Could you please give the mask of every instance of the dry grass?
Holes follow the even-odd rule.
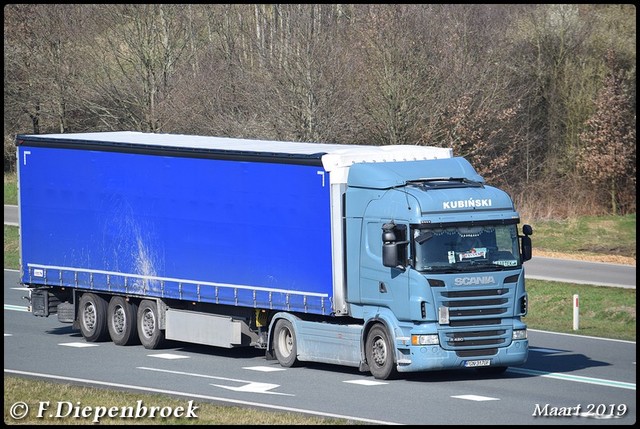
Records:
[[[616,255],[573,253],[566,253],[538,250],[534,249],[533,256],[546,257],[586,261],[593,262],[602,262],[636,266],[636,259],[632,257]]]
[[[4,424],[74,425],[211,425],[345,425],[362,423],[344,419],[316,417],[299,413],[275,411],[246,407],[217,405],[206,400],[196,399],[189,405],[190,398],[179,398],[156,394],[124,392],[115,390],[89,387],[9,376],[4,375]],[[28,408],[27,414],[21,419],[13,418],[11,406],[17,403],[24,403]],[[168,410],[165,406],[177,411],[173,416],[164,418],[159,415],[160,411],[152,418],[151,407]],[[48,401],[50,409],[39,413],[40,407],[44,407],[43,401]],[[105,409],[113,409],[112,418],[104,414]],[[78,410],[86,410],[85,416]],[[188,409],[192,411],[191,415],[186,414]],[[138,418],[134,418],[139,408]],[[25,410],[20,407],[14,411]]]

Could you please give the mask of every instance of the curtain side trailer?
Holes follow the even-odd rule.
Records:
[[[155,350],[167,339],[220,347],[252,346],[265,349],[266,357],[288,367],[299,361],[316,361],[357,367],[383,380],[402,372],[470,367],[496,372],[527,361],[526,325],[519,319],[526,314],[523,262],[531,257],[530,226],[522,226],[523,236],[516,231],[520,219],[507,193],[487,185],[464,158],[454,157],[451,149],[419,146],[368,146],[288,142],[132,132],[98,132],[94,133],[17,135],[21,283],[30,289],[30,309],[35,316],[57,315],[60,322],[75,324],[87,342],[110,340],[119,345],[141,344]],[[475,239],[474,245],[460,245],[461,239]]]

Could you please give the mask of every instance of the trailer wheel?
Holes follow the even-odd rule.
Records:
[[[160,347],[164,341],[164,331],[160,330],[159,325],[159,316],[156,303],[155,301],[147,300],[142,300],[138,308],[137,315],[137,327],[139,339],[144,347],[148,349],[156,349]]]
[[[129,345],[139,340],[137,329],[137,304],[129,302],[123,297],[119,296],[113,296],[110,301],[107,312],[107,322],[109,334],[113,342],[117,345]]]
[[[276,358],[282,367],[292,367],[296,365],[297,361],[297,349],[295,332],[291,323],[291,322],[285,319],[279,319],[276,324],[274,330],[273,348],[274,348]]]
[[[93,342],[104,341],[108,339],[107,321],[107,303],[105,299],[98,295],[91,293],[84,293],[81,297],[79,303],[79,309],[78,316],[80,329],[83,337],[89,342]]]
[[[393,351],[393,347],[386,330],[382,325],[374,325],[368,333],[365,345],[365,353],[368,366],[372,375],[377,379],[388,379],[393,378],[396,374],[396,369],[394,365]]]

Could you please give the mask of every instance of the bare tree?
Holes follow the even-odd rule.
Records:
[[[409,5],[366,5],[356,9],[354,16],[358,31],[353,44],[355,55],[359,60],[357,96],[361,104],[354,107],[358,113],[364,133],[369,136],[368,141],[377,145],[392,144],[417,144],[421,141],[420,128],[425,112],[424,100],[433,87],[425,77],[430,70],[422,64],[426,56],[425,45],[417,36],[421,34],[415,14],[416,9]]]
[[[95,68],[86,85],[88,107],[106,128],[127,128],[145,131],[158,131],[162,129],[162,105],[171,92],[174,74],[180,61],[189,53],[186,20],[188,9],[181,5],[157,4],[153,5],[105,5],[101,17],[103,21],[98,23],[102,29],[108,22],[109,30],[96,36],[92,42],[94,55],[92,62]]]
[[[83,24],[93,8],[85,5],[55,5],[6,5],[5,10],[5,79],[4,94],[5,142],[10,142],[9,147],[5,144],[5,165],[10,152],[14,151],[12,141],[16,133],[69,132],[83,128],[82,106],[76,95],[82,84],[78,79],[82,65],[81,54],[83,47],[80,36],[86,26]]]
[[[274,127],[275,135],[283,138],[304,141],[325,141],[337,135],[335,121],[344,117],[343,113],[347,111],[349,96],[344,90],[349,64],[344,61],[345,57],[344,46],[337,43],[334,37],[336,21],[329,18],[334,12],[333,5],[286,5],[279,8],[274,27],[285,34],[272,38],[273,46],[270,50],[272,59],[260,73],[264,79],[260,81],[265,89],[262,100],[256,100],[256,104],[262,108],[262,119]]]
[[[618,124],[635,123],[635,6],[622,4],[613,5],[303,4],[208,4],[88,5],[13,4],[5,6],[4,86],[5,168],[11,168],[15,155],[14,134],[126,129],[287,140],[385,144],[423,144],[453,147],[456,154],[468,157],[486,179],[549,209],[548,214],[567,213],[556,201],[570,191],[581,211],[601,212],[611,206],[612,197],[592,205],[598,187],[586,186],[581,175],[604,174],[615,183],[615,211],[635,211],[635,172],[628,164],[624,174],[585,161],[589,155],[602,162],[615,145],[596,145],[603,137],[621,144],[614,156],[625,159],[630,131],[621,138],[602,132],[613,120],[604,114],[618,114]],[[608,71],[615,71],[617,85],[626,90],[628,107],[619,111],[622,101],[598,92]],[[616,69],[606,66],[603,53],[609,48],[616,52]]]
[[[636,179],[636,117],[632,112],[629,96],[611,54],[608,62],[612,65],[613,71],[607,77],[596,101],[596,111],[586,124],[586,129],[580,136],[585,145],[579,153],[579,169],[585,176],[597,189],[608,193],[609,197],[611,214],[615,215],[619,213],[620,194],[624,191],[624,196],[635,195]],[[635,197],[632,205],[635,207]]]

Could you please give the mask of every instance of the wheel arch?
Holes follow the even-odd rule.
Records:
[[[274,360],[276,359],[273,346],[273,332],[276,324],[279,320],[283,319],[287,320],[291,323],[295,333],[297,334],[298,330],[297,323],[301,319],[293,314],[285,312],[279,312],[274,314],[269,322],[267,340],[267,344],[266,348],[265,353],[267,360]]]
[[[386,331],[389,336],[390,341],[393,348],[393,354],[392,352],[394,366],[398,364],[398,352],[396,344],[396,331],[399,327],[396,322],[396,318],[384,311],[380,311],[374,316],[366,320],[363,326],[360,342],[361,361],[360,370],[363,371],[369,371],[369,366],[366,357],[366,340],[372,328],[377,325],[381,325]]]

